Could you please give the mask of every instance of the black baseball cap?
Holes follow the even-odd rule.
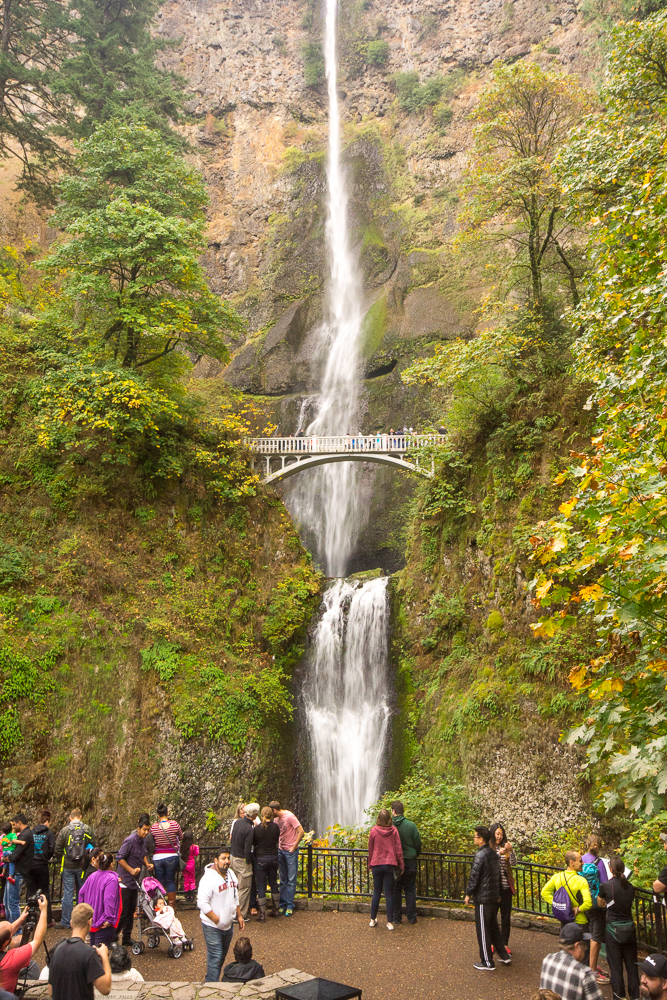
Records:
[[[580,926],[574,922],[572,922],[562,926],[558,937],[559,944],[566,945],[572,945],[583,940],[584,936],[583,932]]]
[[[660,954],[654,954],[649,956],[641,962],[637,963],[639,969],[648,976],[654,978],[658,977],[667,979],[667,957]]]

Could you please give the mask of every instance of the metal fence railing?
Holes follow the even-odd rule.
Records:
[[[320,896],[365,899],[372,895],[372,877],[367,867],[367,852],[363,849],[314,847],[310,845],[300,850],[297,883],[297,896],[311,898]],[[416,888],[418,900],[423,902],[455,904],[463,902],[473,856],[462,854],[447,854],[425,852],[419,857]],[[515,912],[546,918],[551,916],[550,907],[542,898],[541,890],[557,869],[520,860],[513,868],[516,891],[513,906]],[[636,889],[634,903],[639,944],[649,950],[667,952],[667,909],[662,901],[658,902],[648,890]],[[216,852],[215,847],[201,847],[196,861],[195,874],[197,881],[206,865],[211,862]],[[53,866],[51,882],[51,900],[58,904],[62,897],[61,875]],[[182,889],[182,876],[177,874],[177,890]]]

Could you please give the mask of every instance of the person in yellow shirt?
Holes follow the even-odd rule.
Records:
[[[581,854],[575,851],[568,851],[565,855],[566,868],[552,876],[541,890],[541,896],[550,906],[557,890],[564,886],[570,898],[575,916],[575,922],[580,925],[587,926],[588,922],[586,913],[593,905],[587,880],[579,874],[582,867],[582,859]]]

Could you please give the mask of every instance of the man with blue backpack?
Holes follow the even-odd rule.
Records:
[[[581,874],[587,880],[592,899],[593,905],[587,914],[590,934],[590,952],[589,961],[590,967],[596,975],[598,984],[606,984],[610,981],[608,976],[598,965],[598,960],[601,947],[605,940],[606,910],[595,905],[599,894],[600,885],[610,879],[604,861],[598,856],[602,846],[601,838],[596,834],[590,834],[586,842],[587,852],[582,857],[582,865]]]
[[[562,924],[576,922],[586,934],[588,930],[587,913],[592,905],[591,894],[587,880],[580,874],[582,866],[582,856],[576,851],[571,850],[565,853],[566,869],[555,873],[543,887],[541,893],[542,898],[551,906],[553,914]]]

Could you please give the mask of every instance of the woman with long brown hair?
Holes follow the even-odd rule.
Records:
[[[499,856],[501,868],[501,892],[499,908],[500,912],[500,925],[502,938],[509,954],[512,954],[508,946],[511,927],[511,914],[513,897],[515,890],[512,868],[516,863],[516,857],[511,844],[508,840],[504,827],[499,823],[494,823],[490,829],[490,846],[495,849]]]
[[[620,856],[616,855],[610,859],[609,866],[613,878],[600,884],[597,900],[598,905],[606,909],[605,944],[612,990],[615,1000],[628,996],[633,1000],[641,995],[637,966],[637,940],[632,908],[635,890],[625,875],[625,864]],[[625,991],[623,972],[623,965],[626,971],[628,992]]]
[[[368,867],[373,877],[373,895],[371,905],[371,913],[370,928],[377,925],[377,914],[380,900],[383,890],[385,894],[387,922],[387,930],[393,930],[393,907],[394,869],[404,871],[404,862],[401,842],[397,829],[392,823],[392,818],[388,809],[381,809],[378,815],[377,824],[370,830],[368,849]]]
[[[269,915],[275,917],[279,916],[279,897],[278,878],[279,856],[279,842],[280,830],[277,823],[273,822],[274,813],[271,807],[266,806],[261,811],[259,824],[253,828],[253,844],[259,913],[257,917],[258,922],[264,922],[266,914],[266,894],[267,880],[270,886],[273,907]]]

